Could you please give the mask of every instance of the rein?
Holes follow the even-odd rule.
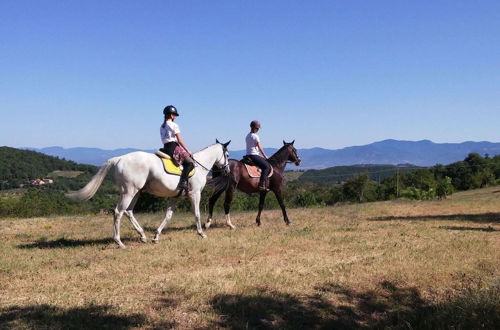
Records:
[[[195,163],[196,163],[203,168],[208,171],[210,171],[210,170],[199,162],[194,158],[194,155],[191,156],[193,157],[191,157]]]
[[[210,172],[210,169],[209,169],[199,162],[194,158],[194,155],[191,155],[191,157],[195,163],[202,167],[204,169],[208,172]],[[225,169],[225,168],[229,167],[229,163],[227,161],[226,164],[221,168],[217,170],[221,171]]]

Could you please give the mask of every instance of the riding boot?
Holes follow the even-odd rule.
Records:
[[[179,190],[188,190],[188,179],[189,173],[194,167],[194,165],[190,162],[184,162],[183,165],[183,169],[180,178],[177,188]]]
[[[267,182],[267,178],[261,177],[259,183],[258,187],[259,191],[269,191]]]
[[[184,171],[183,171],[180,177],[179,184],[178,182],[177,190],[187,190],[188,188],[188,184],[187,175],[185,175]]]

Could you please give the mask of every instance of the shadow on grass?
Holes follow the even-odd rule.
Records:
[[[55,240],[39,240],[33,243],[18,245],[17,247],[21,249],[49,249],[66,248],[70,248],[86,246],[101,245],[105,245],[116,244],[112,238],[98,239],[83,240],[77,239],[71,239],[62,238]],[[122,238],[122,241],[125,242],[134,241],[134,239]]]
[[[24,249],[47,249],[70,248],[81,247],[85,246],[108,245],[117,245],[112,238],[94,239],[73,239],[61,238],[54,240],[39,240],[33,243],[23,244],[17,246],[17,248]],[[192,231],[196,230],[196,225],[191,225],[183,227],[167,227],[163,229],[162,234],[165,234],[169,232],[182,231]],[[132,242],[136,241],[139,242],[139,238],[122,238],[121,239],[123,243]],[[150,227],[144,227],[145,232],[156,232],[156,228]]]
[[[500,321],[499,315],[495,312],[499,307],[498,299],[500,295],[498,287],[490,290],[466,293],[454,300],[448,301],[444,304],[435,305],[426,303],[416,288],[398,286],[388,282],[381,282],[375,291],[362,292],[333,284],[326,284],[316,288],[316,294],[298,297],[283,293],[261,289],[251,295],[217,295],[209,302],[219,319],[212,324],[213,329],[219,327],[235,329],[251,328],[256,329],[311,329],[409,329],[492,328]]]
[[[488,223],[496,223],[500,222],[500,213],[486,213],[482,214],[463,214],[441,215],[433,215],[411,216],[398,216],[376,217],[368,219],[374,221],[388,221],[395,220],[412,221],[435,220],[445,220],[466,221]]]
[[[194,224],[190,225],[181,227],[171,227],[167,225],[162,231],[162,234],[164,234],[168,232],[187,231],[195,230],[196,229],[196,225]],[[157,227],[149,226],[144,226],[143,228],[145,232],[149,232],[156,233]],[[159,227],[160,223],[158,223],[158,225]]]
[[[476,227],[456,226],[440,226],[437,228],[442,229],[452,230],[467,231],[476,231],[491,232],[500,231],[490,226],[484,227]]]
[[[126,315],[126,316],[112,313],[110,306],[97,305],[86,307],[65,309],[49,305],[34,305],[30,306],[16,306],[3,309],[0,310],[0,328],[3,329],[104,329],[127,329],[142,326],[145,322],[145,317],[139,314]]]

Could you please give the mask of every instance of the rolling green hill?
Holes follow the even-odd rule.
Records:
[[[406,173],[418,169],[418,166],[407,164],[401,165],[364,165],[342,166],[337,166],[319,170],[309,170],[304,172],[297,180],[299,182],[308,182],[323,185],[340,184],[348,179],[363,173],[368,173],[370,180],[377,181],[379,182],[386,178],[393,176],[399,171],[399,173]]]
[[[70,190],[76,190],[82,188],[99,169],[95,166],[78,164],[74,162],[42,154],[37,152],[6,147],[0,147],[0,218],[7,217],[23,217],[46,216],[56,214],[77,214],[96,213],[102,210],[110,210],[116,203],[118,192],[111,175],[105,179],[100,189],[90,202],[72,201],[63,194]],[[28,183],[30,179],[52,177],[53,183],[39,186],[33,186]]]
[[[84,165],[50,156],[38,152],[7,147],[0,147],[0,190],[16,188],[25,183],[29,180],[37,178],[43,178],[56,171],[78,171],[86,173],[96,173],[97,167],[90,165]]]

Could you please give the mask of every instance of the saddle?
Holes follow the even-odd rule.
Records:
[[[244,165],[248,173],[251,178],[260,178],[261,176],[261,169],[253,163],[252,159],[246,155],[240,160]],[[271,170],[268,176],[268,178],[272,176],[274,172],[273,168],[271,165]]]
[[[180,176],[182,172],[182,165],[177,166],[169,155],[168,155],[160,150],[155,152],[155,155],[159,157],[161,159],[166,173],[174,175]],[[195,169],[194,169],[189,173],[188,177],[192,177],[195,173]]]

